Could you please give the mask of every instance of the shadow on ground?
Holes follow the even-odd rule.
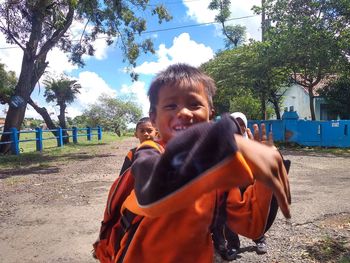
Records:
[[[313,244],[308,245],[305,249],[308,253],[309,257],[310,257],[318,262],[329,262],[350,263],[350,248],[345,238],[343,237],[326,237]]]
[[[60,168],[59,168],[63,163],[71,161],[82,161],[95,158],[107,158],[114,155],[112,154],[97,153],[90,151],[89,146],[98,147],[106,144],[83,144],[85,145],[73,146],[68,147],[78,147],[84,151],[72,153],[66,153],[38,152],[23,153],[17,156],[12,155],[8,156],[0,156],[0,179],[8,178],[14,176],[21,176],[31,174],[49,174],[58,173]]]

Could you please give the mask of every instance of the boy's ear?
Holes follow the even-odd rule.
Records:
[[[214,118],[215,114],[215,110],[213,107],[211,110],[210,108],[209,119],[212,120]]]
[[[135,129],[134,135],[137,139],[138,138],[137,135],[136,131]]]
[[[153,111],[149,113],[149,116],[153,127],[156,127],[156,113],[157,112]]]

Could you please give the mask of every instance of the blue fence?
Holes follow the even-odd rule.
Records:
[[[11,144],[11,150],[12,154],[19,155],[20,151],[19,143],[22,143],[36,141],[36,151],[43,151],[43,141],[48,140],[57,140],[57,147],[63,147],[63,141],[65,137],[72,138],[73,143],[78,143],[78,137],[84,136],[89,141],[91,140],[93,135],[96,135],[98,140],[102,140],[102,128],[98,126],[99,127],[93,128],[89,127],[83,128],[78,128],[74,127],[70,129],[64,129],[60,128],[56,129],[45,129],[37,128],[31,131],[19,131],[15,128],[11,128],[11,131],[7,132],[0,132],[0,135],[5,134],[9,134],[12,140],[4,142],[0,142],[0,144]],[[21,140],[19,134],[25,134],[28,133],[35,133],[35,139],[27,139]],[[55,133],[57,136],[47,137],[43,138],[43,133]],[[65,130],[69,134],[65,136],[64,134]]]
[[[250,121],[248,121],[248,127],[251,128],[254,123],[260,124],[265,123],[267,130],[273,132],[274,141],[287,142],[293,142],[305,146],[339,147],[344,148],[350,147],[350,133],[349,135],[350,120],[315,121],[298,119],[298,114],[294,111],[284,113],[281,120]]]

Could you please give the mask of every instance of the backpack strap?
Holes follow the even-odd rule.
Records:
[[[119,257],[117,262],[123,262],[125,256],[131,242],[137,229],[143,218],[143,216],[140,216],[136,214],[125,208],[122,213],[121,220],[120,218],[120,223],[121,227],[118,229],[117,236],[117,240],[121,241],[126,233],[128,233],[128,237],[127,239],[126,246],[124,247],[120,257]],[[118,251],[120,248],[120,242],[117,242],[115,244],[115,251]]]
[[[160,153],[163,153],[164,151],[164,149],[162,145],[156,142],[151,140],[148,140],[144,142],[139,146],[138,146],[136,150],[137,150],[144,147],[149,147],[157,149]]]
[[[121,226],[124,233],[128,231],[130,228],[132,224],[134,219],[137,215],[133,213],[129,210],[126,208],[125,208],[121,217]]]

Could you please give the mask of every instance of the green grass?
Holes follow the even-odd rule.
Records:
[[[323,238],[323,239],[312,245],[307,247],[307,251],[309,256],[314,259],[318,262],[329,262],[346,263],[350,263],[350,250],[345,239],[346,238],[332,237],[327,236]]]
[[[31,140],[33,141],[21,142],[19,143],[20,152],[23,153],[32,152],[36,151],[36,149],[35,132],[31,132],[29,133],[25,133],[21,134],[20,139],[21,141],[24,140]],[[48,149],[57,147],[57,140],[54,136],[52,132],[43,132],[43,151],[46,151]],[[82,132],[79,133],[78,138],[78,144],[84,144],[89,143],[87,144],[93,143],[97,141],[97,131],[93,131],[92,139],[91,141],[87,141],[87,136]],[[106,143],[118,140],[119,138],[115,133],[107,132],[103,132],[102,135],[102,142]],[[72,136],[68,139],[72,142]],[[72,134],[70,131],[69,133],[70,137]]]
[[[78,137],[78,144],[70,143],[61,147],[57,147],[57,143],[56,139],[48,140],[43,140],[43,152],[36,152],[35,142],[25,142],[20,143],[21,152],[19,156],[11,155],[0,156],[0,169],[28,167],[29,166],[43,167],[48,166],[52,162],[62,162],[69,161],[69,159],[86,158],[96,152],[96,147],[124,139],[126,137],[118,137],[115,133],[107,132],[103,132],[101,141],[98,141],[96,135],[93,136],[91,141],[87,141],[86,137]],[[21,140],[29,139],[34,135],[28,133],[21,137]],[[83,157],[80,153],[89,153],[89,155],[85,154]],[[47,137],[54,137],[49,134],[48,133]]]

